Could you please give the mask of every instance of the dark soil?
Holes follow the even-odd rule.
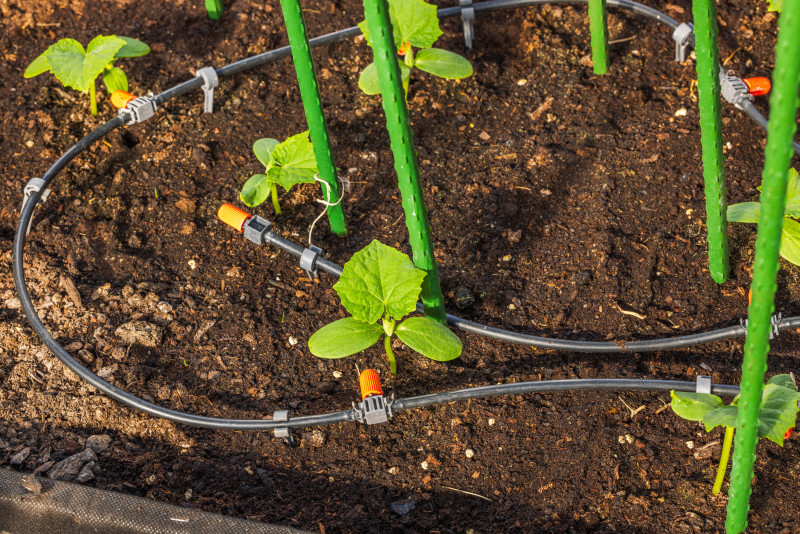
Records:
[[[89,484],[173,503],[321,532],[722,532],[727,497],[710,495],[722,435],[675,417],[666,394],[581,392],[499,398],[402,413],[383,426],[338,425],[301,432],[300,447],[289,448],[268,433],[208,431],[157,420],[123,407],[81,382],[45,349],[20,311],[10,272],[11,246],[24,184],[114,112],[104,101],[98,118],[89,117],[84,95],[61,88],[51,75],[23,81],[23,68],[56,39],[69,36],[86,43],[98,33],[128,35],[152,44],[153,54],[120,62],[137,93],[164,91],[207,64],[219,66],[286,43],[279,3],[232,1],[222,21],[210,21],[198,1],[0,0],[2,197],[0,201],[0,330],[0,464],[31,471],[79,452],[94,433],[111,436],[110,448],[98,454]],[[546,336],[619,341],[670,336],[735,324],[745,315],[755,233],[752,225],[731,226],[731,280],[718,286],[708,276],[698,122],[692,61],[677,65],[668,29],[629,13],[610,12],[612,70],[604,78],[592,75],[585,9],[562,6],[504,11],[478,17],[476,47],[468,53],[476,75],[458,83],[413,75],[409,103],[448,310],[488,324]],[[214,115],[203,115],[200,92],[167,103],[153,120],[114,133],[73,162],[60,176],[46,205],[39,209],[27,248],[27,280],[40,314],[57,339],[91,369],[127,391],[165,406],[206,415],[262,419],[283,408],[299,416],[346,409],[357,396],[356,366],[380,369],[385,389],[401,397],[495,383],[565,378],[616,377],[692,380],[711,373],[716,383],[738,383],[743,344],[736,340],[656,354],[583,355],[532,349],[461,334],[465,353],[451,364],[434,363],[399,346],[399,375],[391,377],[379,349],[342,361],[320,361],[307,351],[306,340],[319,327],[344,315],[329,276],[310,284],[293,257],[271,248],[256,248],[214,217],[220,203],[236,201],[243,181],[260,167],[250,148],[258,137],[282,138],[307,129],[290,59],[221,81]],[[410,253],[380,101],[357,90],[357,73],[371,61],[371,52],[360,37],[314,51],[336,162],[353,186],[344,203],[351,235],[335,239],[320,222],[313,239],[338,264],[375,238]],[[800,533],[800,449],[795,438],[781,448],[770,442],[759,444],[750,532]],[[720,6],[720,53],[741,76],[770,75],[777,20],[763,2],[725,0]],[[730,202],[753,200],[760,181],[765,134],[730,106],[723,107]],[[283,235],[303,243],[320,209],[318,189],[307,184],[281,196],[285,214],[276,218],[267,204],[257,209]],[[350,26],[362,19],[359,2],[304,2],[311,36]],[[799,371],[798,333],[788,331],[773,341],[768,373]],[[800,269],[782,261],[777,308],[787,316],[800,312]],[[155,325],[164,338],[153,347],[125,343],[116,330],[134,319]],[[447,20],[439,46],[464,53],[459,21]],[[690,19],[690,2],[649,2],[683,22]],[[391,503],[411,496],[417,506],[404,516],[392,512]],[[455,293],[471,295],[475,303],[459,310]]]

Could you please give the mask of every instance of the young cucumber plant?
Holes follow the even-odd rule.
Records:
[[[796,265],[800,265],[800,223],[795,219],[800,219],[800,177],[795,169],[790,168],[787,185],[785,210],[781,236],[780,255],[788,261]],[[753,223],[758,223],[761,206],[759,202],[746,202],[730,205],[727,211],[728,222]],[[761,192],[761,186],[757,189]]]
[[[101,74],[109,95],[117,90],[128,91],[128,82],[126,74],[119,68],[114,66],[114,62],[119,58],[144,56],[151,50],[145,43],[131,38],[112,35],[95,37],[85,49],[78,41],[68,38],[62,39],[51,46],[28,66],[24,74],[24,78],[30,78],[50,71],[65,86],[89,94],[91,115],[97,115],[97,107],[95,81]]]
[[[437,361],[447,361],[457,358],[461,354],[462,344],[458,337],[445,326],[427,317],[411,317],[401,320],[414,311],[426,273],[416,267],[407,256],[375,240],[357,253],[345,264],[339,281],[334,285],[343,305],[352,316],[338,320],[323,327],[312,335],[308,342],[310,352],[321,358],[331,359],[342,358],[365,350],[379,341],[380,337],[384,335],[384,347],[389,360],[391,373],[396,374],[397,370],[395,356],[392,350],[392,336],[396,335],[405,344],[420,354]]]
[[[452,52],[431,47],[442,34],[440,29],[436,6],[428,4],[423,0],[389,0],[389,12],[392,25],[395,44],[399,54],[404,56],[404,62],[399,64],[404,88],[407,95],[410,73],[414,67],[439,77],[449,79],[460,79],[468,77],[473,74],[472,64],[465,58]],[[358,83],[360,88],[368,95],[380,94],[377,69],[374,62],[368,65],[361,74]],[[371,46],[370,33],[365,20],[358,24],[367,42]],[[416,54],[413,47],[420,49]]]
[[[265,167],[265,172],[261,174],[255,174],[246,181],[240,194],[241,200],[248,206],[253,207],[261,204],[266,201],[267,197],[271,196],[274,209],[279,216],[282,212],[278,200],[277,186],[279,183],[287,192],[294,185],[300,183],[314,183],[318,170],[312,144],[309,139],[309,132],[306,131],[288,138],[283,143],[271,138],[260,139],[254,143],[253,150],[257,158]]]
[[[712,492],[717,495],[720,491],[727,467],[737,419],[739,396],[726,406],[718,396],[710,394],[671,391],[671,407],[678,416],[691,421],[701,421],[708,432],[718,426],[725,426],[725,433],[719,466]],[[783,447],[784,438],[788,438],[795,424],[800,398],[800,394],[792,376],[787,373],[770,378],[763,390],[759,420],[758,436],[769,439]]]

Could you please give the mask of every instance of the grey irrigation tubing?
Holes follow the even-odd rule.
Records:
[[[23,260],[27,226],[43,193],[61,170],[90,145],[115,129],[124,125],[124,119],[118,116],[94,130],[63,154],[42,176],[45,185],[33,193],[22,209],[13,246],[13,274],[22,307],[34,330],[47,347],[71,370],[84,380],[117,401],[148,414],[183,424],[216,429],[247,430],[262,430],[286,427],[301,427],[352,421],[358,418],[354,409],[319,415],[294,417],[287,421],[277,422],[265,419],[243,420],[198,416],[164,408],[134,396],[105,381],[85,368],[60,346],[47,329],[36,312],[25,284]],[[560,340],[515,333],[469,321],[448,314],[448,322],[461,329],[497,339],[547,348],[585,352],[625,352],[676,348],[744,335],[747,331],[740,326],[667,339],[625,343]],[[655,381],[628,379],[590,379],[592,380],[531,382],[471,388],[395,401],[398,410],[444,402],[495,395],[570,389],[628,389],[639,390],[653,388],[660,392],[666,387],[683,391],[694,391],[694,384],[689,382]],[[227,76],[290,55],[290,47],[283,47],[216,69],[218,76]],[[476,12],[549,3],[586,3],[586,0],[494,0],[473,5]],[[626,0],[608,0],[608,6],[625,8],[658,21],[674,29],[678,24],[675,20],[651,8]],[[157,106],[202,86],[202,78],[193,78],[154,96]],[[361,33],[356,26],[310,40],[311,46],[328,44]],[[317,263],[318,267],[336,276],[341,276],[341,266],[321,257]],[[276,240],[272,243],[295,255],[302,252],[302,247],[286,240],[280,243]],[[784,319],[777,328],[781,330],[800,326],[800,316]],[[732,395],[739,387],[714,385],[712,391]],[[766,121],[754,108],[745,112],[761,126]],[[461,13],[460,7],[439,10],[440,18]]]

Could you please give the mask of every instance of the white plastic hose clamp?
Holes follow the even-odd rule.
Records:
[[[286,426],[287,427],[279,427],[274,429],[274,433],[275,437],[285,440],[286,444],[290,446],[295,446],[295,441],[290,427]],[[288,422],[289,418],[289,410],[276,410],[273,415],[273,421],[280,422]]]
[[[703,375],[698,375],[696,382],[696,392],[698,393],[711,394],[712,378],[711,376]]]
[[[32,195],[36,192],[40,191],[45,184],[44,180],[35,176],[29,180],[24,189],[24,194],[21,211],[24,209]],[[49,188],[44,190],[37,204],[38,205],[42,205],[47,199],[51,191]],[[29,234],[33,217],[30,217],[26,230],[26,236]]]
[[[307,274],[311,281],[318,277],[318,271],[316,264],[317,259],[322,251],[322,249],[313,245],[304,250],[300,258],[300,266]]]
[[[681,23],[673,32],[672,37],[676,44],[676,62],[683,63],[686,59],[689,49],[693,47],[692,40],[694,26],[690,23]]]
[[[202,87],[204,94],[204,113],[213,113],[214,95],[214,90],[219,84],[219,79],[215,69],[212,67],[205,67],[197,70],[197,76],[203,79],[204,83]]]
[[[474,38],[474,9],[472,6],[472,0],[459,0],[459,4],[461,8],[461,15],[466,49],[471,49]]]

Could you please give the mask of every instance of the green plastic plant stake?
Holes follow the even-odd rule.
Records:
[[[405,215],[414,264],[427,273],[420,292],[426,315],[442,323],[447,322],[445,312],[423,192],[420,182],[420,174],[409,118],[386,0],[364,0],[365,17],[368,24],[386,119]]]
[[[606,0],[589,0],[589,4],[588,8],[589,12],[591,41],[593,68],[594,73],[598,75],[606,74],[608,70],[608,36]]]
[[[757,439],[758,421],[769,343],[776,285],[788,172],[793,154],[792,142],[796,129],[795,119],[798,106],[798,89],[800,85],[800,39],[796,38],[800,30],[800,0],[786,2],[780,19],[773,82],[763,176],[763,186],[753,269],[752,300],[750,307],[742,371],[741,389],[725,532],[732,534],[743,532],[747,525]]]
[[[205,0],[205,5],[209,18],[214,20],[218,20],[223,14],[224,10],[223,4],[223,0]]]
[[[729,259],[726,208],[726,192],[724,162],[722,147],[722,135],[719,69],[717,37],[717,8],[714,0],[696,0],[692,2],[696,46],[699,105],[701,136],[702,158],[705,187],[708,242],[709,254],[709,269],[713,280],[720,284],[727,280],[729,273]]]
[[[309,43],[306,27],[299,0],[281,0],[281,4],[304,109],[320,178],[328,185],[322,185],[323,195],[328,204],[327,213],[332,232],[340,237],[347,234],[346,220],[340,200],[341,193],[332,156],[330,143]]]

